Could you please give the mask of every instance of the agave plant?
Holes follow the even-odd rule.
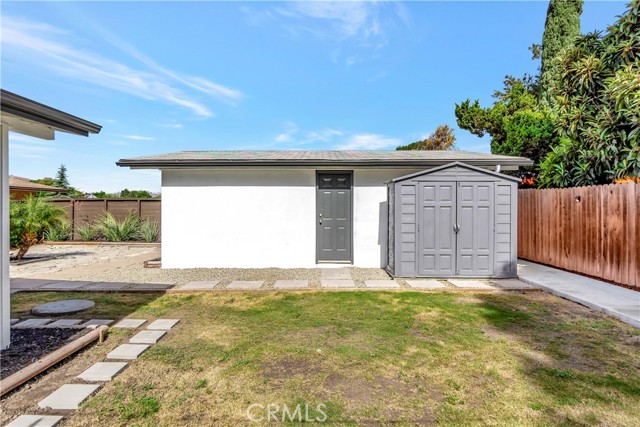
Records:
[[[63,220],[57,224],[50,226],[45,232],[45,239],[49,241],[65,241],[70,239],[71,233],[71,222]]]
[[[99,232],[94,224],[90,223],[85,223],[87,224],[77,225],[75,231],[82,241],[91,241],[96,240],[99,236]]]
[[[157,241],[160,231],[159,225],[156,221],[152,221],[148,219],[145,219],[140,222],[140,236],[144,241],[149,243]]]
[[[97,222],[96,227],[101,236],[103,236],[107,241],[114,242],[119,242],[135,240],[139,236],[140,218],[134,213],[130,211],[122,221],[118,221],[110,212],[104,212],[102,218]]]
[[[16,244],[18,251],[15,259],[22,260],[30,247],[36,244],[43,239],[46,231],[47,230],[57,226],[62,222],[65,215],[64,209],[53,205],[38,197],[29,196],[22,201],[16,202],[12,202],[10,206],[10,227],[12,236],[16,239]]]

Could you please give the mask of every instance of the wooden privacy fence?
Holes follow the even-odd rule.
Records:
[[[527,189],[518,191],[518,257],[529,260],[600,278],[640,289],[640,183],[629,183],[561,189]]]
[[[75,231],[77,226],[93,222],[101,218],[105,211],[111,213],[116,219],[121,220],[131,211],[139,216],[156,222],[160,225],[161,215],[161,199],[128,199],[122,198],[96,199],[51,199],[52,203],[65,209],[67,214],[67,218],[72,225],[72,240],[80,240]]]

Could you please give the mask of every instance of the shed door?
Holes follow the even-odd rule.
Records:
[[[456,214],[456,182],[447,183],[424,183],[419,186],[418,203],[419,209],[418,230],[418,276],[450,276],[455,275],[456,251],[456,240],[454,230]]]
[[[457,274],[463,276],[488,276],[494,274],[493,246],[494,224],[494,182],[460,182],[457,188],[457,223],[458,227],[457,246]]]
[[[317,262],[352,262],[352,211],[351,200],[352,174],[348,172],[318,172],[317,177]]]

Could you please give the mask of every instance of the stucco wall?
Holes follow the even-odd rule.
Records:
[[[247,168],[238,169],[210,169],[196,170],[162,170],[162,268],[221,267],[278,267],[287,268],[316,266],[316,205],[315,170],[309,169]],[[353,241],[354,267],[383,267],[386,263],[386,180],[415,172],[415,169],[355,169],[354,173],[353,192]]]

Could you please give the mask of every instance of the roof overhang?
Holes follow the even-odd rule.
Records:
[[[102,127],[96,124],[37,102],[0,88],[0,121],[10,129],[15,132],[39,138],[51,140],[55,138],[55,131],[60,131],[77,135],[87,136],[91,133],[99,133]]]

